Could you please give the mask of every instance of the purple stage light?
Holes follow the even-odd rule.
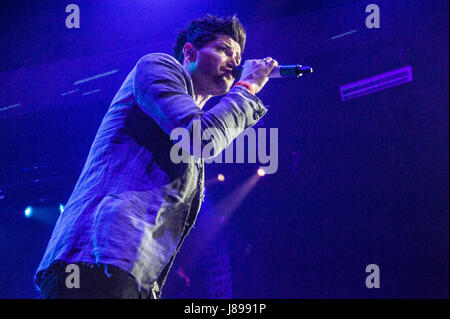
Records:
[[[393,70],[380,74],[361,80],[343,85],[340,88],[340,92],[342,100],[345,101],[361,96],[366,95],[402,84],[410,82],[413,80],[412,75],[412,66],[407,66]]]

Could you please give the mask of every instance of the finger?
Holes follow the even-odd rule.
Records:
[[[271,60],[272,62],[272,57],[267,57],[262,60],[266,65],[270,63]]]
[[[268,63],[267,68],[271,71],[276,67],[278,66],[278,62],[275,60],[273,59]]]

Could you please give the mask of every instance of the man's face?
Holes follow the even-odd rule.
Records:
[[[204,94],[217,96],[227,93],[230,89],[234,81],[231,71],[234,67],[240,64],[241,60],[241,48],[237,42],[227,35],[218,35],[216,39],[207,43],[201,48],[196,50],[196,56],[193,60],[190,66],[190,71],[196,92]]]

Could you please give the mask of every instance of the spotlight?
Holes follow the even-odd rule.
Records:
[[[63,212],[65,208],[66,207],[62,204],[59,204],[59,209],[60,213],[64,213]]]
[[[222,182],[226,179],[225,178],[223,174],[218,174],[218,175],[217,179],[221,182]]]
[[[263,176],[265,175],[265,172],[263,168],[260,168],[257,170],[257,174],[262,177]]]
[[[26,218],[30,218],[32,216],[33,212],[33,208],[30,206],[29,206],[24,210],[24,214]]]

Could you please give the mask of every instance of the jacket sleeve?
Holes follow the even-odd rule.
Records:
[[[146,114],[153,118],[169,136],[175,128],[183,128],[192,134],[194,126],[202,132],[208,131],[213,133],[214,137],[209,141],[200,139],[200,143],[203,147],[207,143],[213,143],[213,157],[217,155],[224,149],[241,133],[247,128],[255,124],[267,111],[260,100],[245,89],[240,87],[233,87],[217,104],[207,111],[203,111],[195,102],[192,96],[188,94],[186,81],[190,81],[182,67],[174,58],[164,54],[150,54],[140,59],[136,65],[133,80],[134,97],[137,104]]]

